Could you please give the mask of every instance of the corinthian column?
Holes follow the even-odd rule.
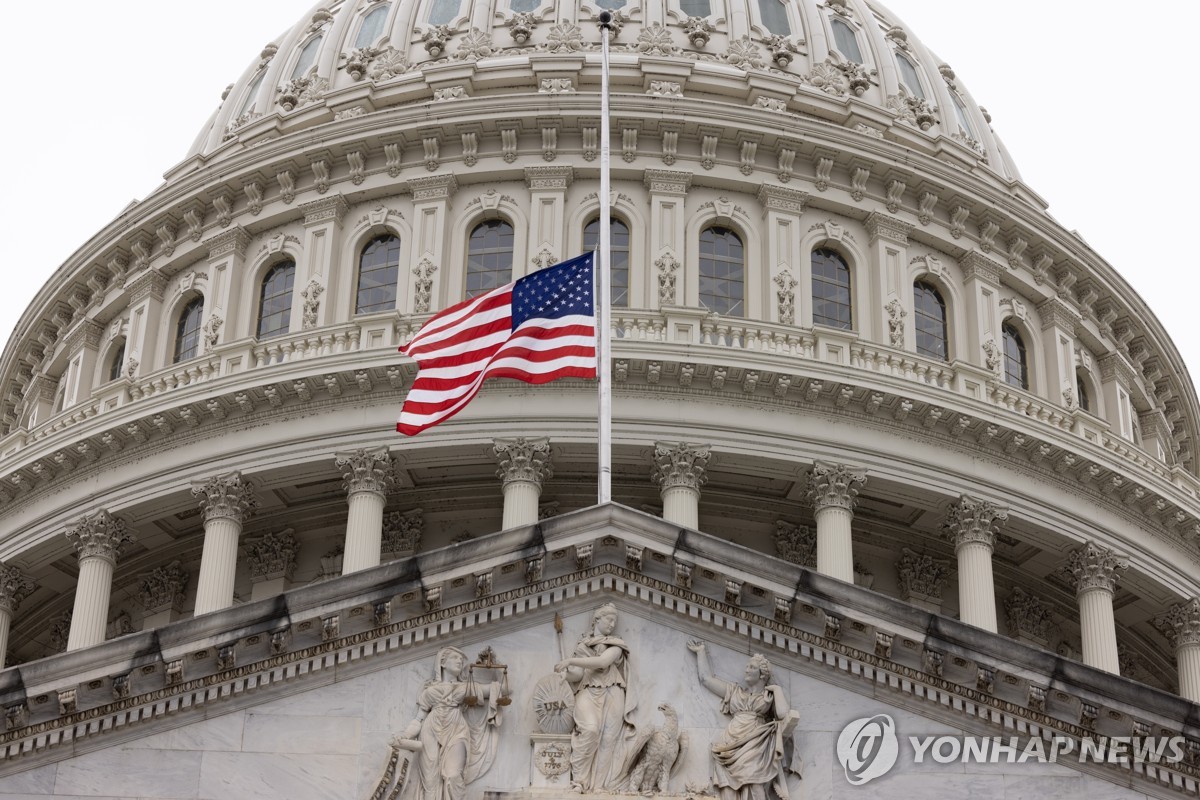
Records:
[[[1088,542],[1084,547],[1071,552],[1068,557],[1068,567],[1075,583],[1080,612],[1080,622],[1084,663],[1115,674],[1120,673],[1113,606],[1114,592],[1120,573],[1128,567],[1127,559],[1116,556],[1112,551]]]
[[[1194,598],[1186,602],[1173,606],[1168,612],[1156,620],[1155,625],[1171,642],[1175,649],[1179,679],[1179,695],[1195,703],[1200,703],[1200,598]]]
[[[953,541],[958,562],[959,584],[959,614],[962,621],[992,632],[998,631],[992,561],[997,521],[1007,520],[1007,511],[989,502],[964,495],[957,504],[950,507],[945,527]]]
[[[496,476],[502,480],[503,502],[503,514],[502,529],[538,523],[538,504],[544,480],[552,476],[553,470],[550,461],[550,447],[548,438],[511,438],[507,439],[495,439],[493,451],[499,466]]]
[[[78,554],[79,574],[66,651],[72,651],[98,644],[105,640],[112,579],[117,557],[122,546],[135,538],[124,521],[114,517],[104,509],[84,517],[67,530],[66,536],[75,545]]]
[[[9,635],[12,619],[22,600],[30,594],[36,588],[35,584],[18,569],[8,565],[0,564],[0,670],[4,667],[7,652]]]
[[[239,472],[233,472],[193,483],[192,494],[201,498],[200,505],[203,513],[205,533],[194,614],[199,615],[223,609],[232,605],[239,539],[244,521],[258,505],[251,485],[243,481]]]
[[[348,503],[348,515],[342,575],[376,566],[380,563],[383,515],[387,494],[394,482],[394,473],[391,459],[385,446],[370,450],[361,449],[348,453],[337,454],[335,463],[337,467],[342,468]]]
[[[864,470],[838,464],[816,462],[810,475],[808,493],[814,512],[817,530],[817,572],[851,583],[854,581],[852,529],[853,509],[859,489],[867,477]]]
[[[692,445],[681,443],[656,442],[652,472],[652,479],[660,488],[660,494],[663,501],[663,519],[690,529],[698,529],[698,510],[701,488],[707,480],[706,470],[710,457],[710,445]]]

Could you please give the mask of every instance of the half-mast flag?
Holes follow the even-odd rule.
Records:
[[[432,317],[400,352],[417,360],[419,371],[402,408],[396,430],[407,435],[416,434],[455,415],[476,395],[483,381],[490,377],[506,377],[537,385],[565,377],[595,378],[597,373],[595,312],[593,293],[593,253],[589,253],[532,274],[451,307]]]

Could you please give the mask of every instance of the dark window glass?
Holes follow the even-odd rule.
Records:
[[[847,59],[862,64],[863,60],[854,31],[845,23],[834,18],[831,22],[836,49]]]
[[[629,278],[630,236],[628,228],[620,219],[610,217],[611,295],[611,306],[616,307],[628,307],[629,301],[628,292]],[[598,241],[600,229],[600,221],[598,217],[585,226],[583,237],[583,251],[598,250]]]
[[[108,374],[108,381],[116,380],[122,377],[125,358],[126,342],[122,341],[118,347],[110,360]]]
[[[252,111],[254,107],[258,91],[266,74],[265,68],[254,79],[246,94],[241,108],[238,114],[239,118]]]
[[[470,236],[468,247],[466,286],[466,296],[470,298],[490,291],[511,281],[513,259],[514,229],[510,224],[501,220],[489,220],[476,226]]]
[[[260,292],[258,338],[262,339],[287,333],[289,329],[295,266],[293,262],[287,261],[274,266],[263,279]]]
[[[623,8],[625,5],[625,0],[596,0],[596,4],[600,7],[610,10],[617,10]]]
[[[510,5],[510,9],[515,12],[531,12],[537,9],[541,3],[540,0],[511,0]]]
[[[699,241],[699,301],[705,308],[722,315],[739,317],[744,316],[744,248],[741,239],[732,231],[726,228],[716,226],[705,229],[701,234]]]
[[[371,46],[380,38],[389,9],[389,5],[385,4],[377,7],[367,14],[363,20],[355,41],[354,48],[359,49]]]
[[[975,139],[975,134],[972,126],[970,123],[966,110],[958,96],[953,91],[950,94],[955,111],[956,117],[963,131],[968,137]]]
[[[947,319],[945,302],[935,287],[923,282],[916,282],[914,286],[914,297],[916,340],[916,347],[919,354],[942,360],[948,359],[948,342]]]
[[[710,0],[680,0],[680,7],[687,16],[706,17],[712,13]]]
[[[925,95],[919,79],[917,71],[914,65],[908,58],[901,54],[897,53],[895,58],[898,65],[902,83],[909,92],[919,98],[925,99]]]
[[[1027,355],[1025,345],[1019,333],[1012,325],[1005,323],[1002,327],[1004,347],[1004,377],[1006,383],[1028,390],[1029,389]]]
[[[1091,412],[1091,407],[1090,396],[1088,392],[1086,378],[1081,374],[1077,372],[1076,379],[1076,390],[1079,408],[1086,412]]]
[[[383,235],[371,240],[364,248],[360,257],[356,305],[356,313],[361,314],[394,309],[396,305],[400,249],[400,239],[392,235]]]
[[[851,294],[850,271],[847,263],[841,255],[835,251],[827,249],[817,249],[812,253],[812,267],[813,323],[845,329],[852,329],[853,324]]]
[[[429,23],[433,25],[443,25],[451,23],[457,15],[459,10],[459,0],[434,0],[429,18]]]
[[[315,62],[320,45],[322,40],[322,36],[317,36],[305,44],[291,73],[291,79],[295,79],[305,77]]]
[[[769,31],[774,34],[786,36],[791,34],[791,28],[786,7],[780,0],[758,0],[758,4],[762,25]]]
[[[176,363],[196,357],[199,353],[201,336],[201,323],[203,312],[203,297],[197,297],[187,304],[180,313],[177,324],[174,354],[174,362]]]

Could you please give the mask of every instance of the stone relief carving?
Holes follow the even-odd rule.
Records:
[[[815,569],[816,561],[816,536],[810,527],[797,525],[781,520],[777,520],[774,541],[776,553],[778,557],[795,564]]]
[[[277,102],[284,112],[288,112],[321,99],[329,89],[329,84],[328,80],[319,76],[294,78],[278,88],[279,96]]]
[[[548,36],[548,46],[551,53],[569,53],[583,50],[582,31],[577,24],[563,21],[557,24],[550,29]]]
[[[664,724],[640,735],[631,750],[627,775],[623,784],[627,793],[640,793],[645,796],[669,794],[668,783],[683,764],[688,745],[688,734],[680,731],[678,715],[673,706],[663,702],[657,707],[664,717]]]
[[[396,556],[415,553],[420,549],[423,535],[423,509],[419,508],[403,512],[390,512],[384,516],[382,539],[382,552]]]
[[[436,59],[442,55],[444,51],[448,40],[453,34],[453,30],[451,26],[445,25],[436,25],[428,28],[422,35],[422,41],[425,48],[432,58]]]
[[[246,547],[252,583],[282,577],[290,580],[293,576],[300,547],[295,537],[294,529],[289,527],[277,532],[270,532]]]
[[[885,305],[888,316],[888,320],[890,343],[892,347],[899,348],[903,347],[904,341],[904,320],[907,316],[907,312],[897,299],[893,299]]]
[[[302,329],[307,330],[317,327],[320,302],[320,296],[325,290],[319,281],[314,278],[301,293],[303,300],[302,323]]]
[[[512,15],[505,24],[509,29],[511,35],[517,44],[525,44],[528,40],[533,30],[540,20],[537,15],[532,12],[519,12]]]
[[[223,320],[220,316],[213,314],[208,318],[203,327],[204,353],[210,353],[215,348],[219,337],[219,333],[220,329],[223,324]]]
[[[686,645],[696,656],[699,682],[707,689],[721,699],[721,712],[733,718],[711,746],[712,766],[711,781],[721,800],[737,800],[743,798],[789,797],[787,778],[789,774],[800,775],[803,760],[791,736],[799,720],[799,713],[792,709],[783,688],[772,683],[772,666],[762,654],[752,655],[745,668],[743,684],[724,680],[714,675],[704,642],[693,640]]]
[[[777,293],[778,315],[781,324],[795,324],[795,313],[794,292],[797,282],[789,270],[785,269],[775,276],[774,281],[778,287]]]
[[[454,57],[460,60],[476,60],[491,56],[494,51],[490,35],[473,27],[470,32],[464,37]]]
[[[690,16],[685,20],[684,24],[688,37],[694,47],[698,49],[703,49],[707,44],[711,36],[715,29],[704,17]]]
[[[410,66],[404,54],[389,45],[378,52],[371,65],[368,74],[372,81],[379,82],[390,80],[408,71]]]
[[[634,49],[642,54],[668,56],[674,54],[678,49],[673,42],[669,30],[660,22],[654,22],[640,30]]]
[[[368,66],[379,51],[371,47],[355,48],[347,54],[342,54],[344,62],[339,66],[349,74],[354,81],[360,81],[365,77]]]
[[[1028,593],[1019,587],[1014,587],[1012,593],[1006,600],[1004,605],[1010,635],[1026,637],[1044,643],[1049,641],[1055,626],[1050,608],[1039,598]]]
[[[421,261],[412,271],[416,279],[414,289],[414,313],[422,314],[430,312],[432,297],[432,277],[438,267],[426,258]]]
[[[658,270],[659,305],[673,305],[676,301],[676,273],[680,265],[672,253],[667,251],[655,261],[655,265]]]
[[[143,575],[138,585],[140,602],[145,610],[149,613],[170,609],[181,611],[185,599],[184,594],[189,574],[182,569],[179,561],[175,561],[164,567],[159,567]]]
[[[901,87],[901,95],[890,95],[887,100],[887,108],[897,115],[898,120],[918,126],[922,131],[926,131],[938,121],[934,114],[936,108],[930,106],[926,100],[909,94]]]
[[[914,596],[935,601],[940,603],[942,591],[950,572],[949,563],[935,559],[927,554],[916,552],[908,548],[903,548],[901,558],[896,564],[900,587],[903,594],[908,597]]]
[[[749,36],[743,35],[741,38],[731,41],[725,57],[728,63],[744,70],[755,69],[766,70],[767,64],[757,44],[752,41]]]

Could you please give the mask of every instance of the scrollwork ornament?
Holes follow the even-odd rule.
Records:
[[[532,483],[540,487],[545,479],[553,476],[553,470],[550,460],[551,452],[548,438],[532,438],[519,437],[513,438],[494,439],[493,452],[498,462],[497,477],[501,479],[504,485],[514,482],[523,482]]]
[[[335,466],[343,470],[344,486],[349,496],[362,491],[386,496],[394,484],[395,480],[392,460],[386,447],[372,448],[336,454]]]
[[[583,47],[582,31],[578,25],[574,23],[564,21],[558,23],[550,29],[548,36],[548,48],[551,53],[571,53],[581,51]]]
[[[743,35],[742,37],[731,42],[725,55],[725,60],[730,64],[743,70],[756,69],[761,70],[766,69],[767,64],[757,44],[752,41],[749,36]]]
[[[1114,592],[1121,573],[1128,568],[1128,560],[1115,554],[1112,550],[1100,547],[1093,542],[1088,542],[1083,547],[1069,552],[1067,568],[1075,583],[1077,595],[1094,590],[1102,590],[1110,593]]]
[[[1183,603],[1172,606],[1167,612],[1156,619],[1154,625],[1168,640],[1176,649],[1188,646],[1200,646],[1200,598],[1194,598]]]
[[[404,54],[390,45],[378,51],[368,72],[368,77],[375,82],[381,82],[390,80],[407,72],[410,66]]]
[[[215,519],[226,518],[241,524],[259,505],[251,484],[243,479],[237,471],[195,482],[191,491],[194,497],[202,497],[200,504],[205,522]]]
[[[98,558],[114,563],[125,544],[136,540],[136,536],[124,520],[114,516],[106,510],[99,510],[80,519],[66,531],[66,536],[76,547],[79,559]]]
[[[653,456],[652,481],[664,490],[681,487],[698,491],[708,480],[706,471],[711,455],[711,445],[691,445],[685,442],[674,443],[656,442]]]
[[[841,464],[816,462],[809,478],[808,498],[815,511],[820,511],[827,508],[839,508],[852,511],[860,488],[867,479],[866,471]]]
[[[968,544],[983,544],[990,548],[994,546],[995,536],[998,532],[998,523],[1007,520],[1007,510],[988,501],[963,495],[959,502],[949,507],[944,528],[956,548]]]

